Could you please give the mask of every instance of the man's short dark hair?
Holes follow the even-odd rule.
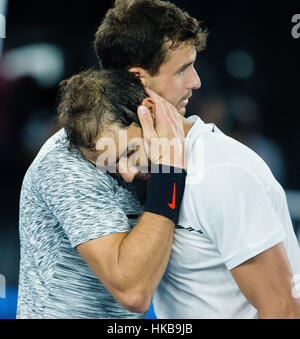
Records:
[[[157,74],[161,65],[165,60],[167,54],[168,48],[175,49],[182,43],[189,41],[196,47],[197,51],[201,51],[205,48],[207,35],[206,31],[202,30],[198,21],[187,13],[183,11],[170,2],[158,0],[116,0],[113,8],[109,9],[105,17],[96,34],[94,44],[100,63],[103,68],[115,68],[128,69],[131,67],[140,67],[148,71],[152,76]],[[166,45],[168,41],[172,45]]]
[[[60,83],[60,102],[58,106],[58,122],[60,126],[65,128],[69,144],[68,146],[69,150],[75,147],[78,149],[83,148],[88,151],[95,150],[96,139],[103,130],[113,123],[117,123],[121,127],[127,127],[134,123],[140,126],[137,111],[138,106],[142,104],[143,99],[147,97],[145,90],[139,79],[132,73],[125,70],[95,70],[89,69],[78,74]]]

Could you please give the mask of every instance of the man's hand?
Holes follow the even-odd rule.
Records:
[[[151,116],[150,110],[144,105],[139,106],[138,113],[139,118],[143,131],[143,135],[145,143],[145,147],[149,158],[153,164],[161,164],[181,168],[185,168],[184,147],[184,142],[185,136],[183,126],[183,117],[177,112],[176,108],[150,89],[146,89],[151,101],[153,104],[153,116]]]

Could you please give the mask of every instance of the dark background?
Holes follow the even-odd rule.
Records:
[[[199,54],[196,65],[202,84],[201,89],[194,93],[186,115],[197,114],[206,122],[214,122],[225,132],[252,148],[263,157],[287,193],[295,228],[299,223],[300,203],[299,195],[300,187],[300,163],[299,159],[300,137],[299,99],[300,91],[300,39],[294,39],[290,33],[294,25],[291,21],[293,15],[300,12],[300,1],[287,1],[276,3],[265,1],[200,1],[178,0],[173,2],[201,21],[209,33],[207,49]],[[0,151],[1,171],[0,274],[5,276],[8,290],[17,286],[19,263],[18,208],[20,189],[25,172],[44,141],[57,130],[55,118],[57,87],[59,81],[90,66],[97,68],[98,64],[93,47],[94,35],[105,13],[113,1],[51,1],[15,0],[8,3],[6,39],[3,39],[4,46],[2,62],[0,69]],[[41,84],[34,75],[25,73],[26,64],[22,49],[26,45],[29,50],[36,44],[53,45],[62,56],[61,63],[62,71],[51,84]],[[11,315],[10,310],[3,311],[9,300],[0,298],[0,318]],[[14,76],[10,75],[21,67],[24,73]],[[14,59],[14,51],[19,51],[18,58]],[[46,62],[45,69],[50,64]]]

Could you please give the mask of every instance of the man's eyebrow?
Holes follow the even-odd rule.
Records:
[[[128,152],[128,146],[118,157],[116,160],[116,163],[118,163],[123,156]]]
[[[194,61],[190,61],[192,62],[187,63],[182,66],[175,72],[176,74],[181,72],[188,68],[189,66],[194,64]]]
[[[197,56],[197,53],[195,49],[195,55],[193,60],[181,66],[175,73],[176,74],[177,74],[183,71],[189,67],[190,66],[194,64],[196,60]]]
[[[126,154],[128,154],[128,152],[132,152],[135,150],[129,150],[128,147],[129,146],[128,144],[124,151],[120,154],[116,160],[116,163],[118,163],[122,157]]]

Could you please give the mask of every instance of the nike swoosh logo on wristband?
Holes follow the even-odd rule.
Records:
[[[171,205],[169,202],[168,206],[172,209],[174,210],[176,206],[176,182],[174,182],[173,195],[172,201]]]

